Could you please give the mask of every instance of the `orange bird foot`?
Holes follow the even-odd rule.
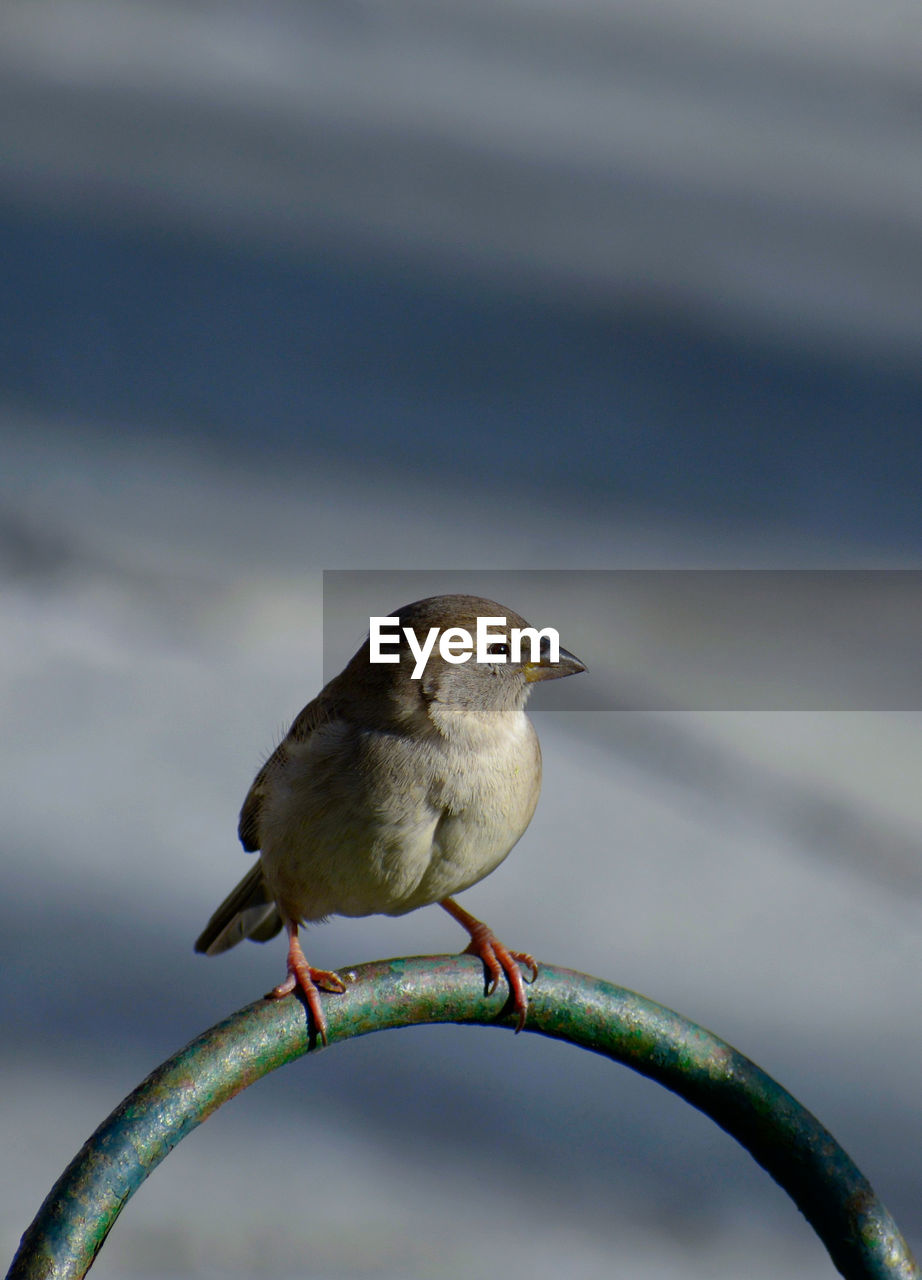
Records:
[[[509,986],[512,1003],[517,1015],[516,1034],[524,1028],[527,1010],[527,999],[521,965],[530,971],[529,981],[535,981],[538,973],[538,966],[535,958],[528,953],[510,950],[501,943],[488,926],[468,913],[450,898],[445,898],[439,904],[468,931],[471,940],[464,953],[474,955],[481,959],[489,976],[486,990],[488,995],[496,992],[504,974]]]
[[[321,1006],[320,990],[342,994],[346,989],[344,982],[335,972],[316,969],[309,965],[299,944],[297,925],[285,923],[289,938],[287,962],[288,977],[268,994],[267,998],[280,999],[292,993],[296,988],[300,988],[306,1000],[314,1029],[322,1044],[328,1044],[326,1020]]]

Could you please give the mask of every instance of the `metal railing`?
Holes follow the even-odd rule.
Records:
[[[853,1280],[919,1280],[919,1269],[893,1220],[852,1160],[813,1116],[755,1064],[709,1032],[639,995],[592,977],[542,964],[538,979],[530,988],[526,1030],[566,1041],[626,1064],[678,1094],[732,1134],[786,1191],[817,1232],[841,1274]],[[318,1047],[307,1031],[304,1007],[296,997],[253,1003],[209,1030],[154,1071],[99,1127],[58,1180],[24,1236],[7,1280],[68,1280],[85,1275],[127,1200],[180,1140],[230,1098],[268,1072]],[[513,1026],[501,995],[485,996],[481,964],[470,956],[408,958],[371,963],[348,972],[347,991],[326,1001],[330,1045],[369,1032],[429,1022]]]

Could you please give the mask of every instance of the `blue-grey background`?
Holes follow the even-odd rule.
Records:
[[[248,863],[235,841],[236,812],[256,767],[322,679],[322,569],[920,568],[922,207],[919,124],[921,15],[914,0],[758,5],[749,0],[453,3],[33,0],[0,11],[0,722],[2,729],[2,1240],[7,1256],[52,1182],[94,1126],[146,1072],[200,1030],[279,980],[283,947],[243,947],[214,962],[192,955],[191,940]],[[751,1055],[821,1116],[872,1180],[918,1249],[922,1242],[920,718],[916,711],[561,711],[544,716],[534,700],[545,756],[545,791],[532,827],[503,868],[463,897],[509,944],[631,986],[709,1026]],[[344,1046],[262,1081],[182,1143],[127,1208],[96,1265],[99,1277],[508,1275],[829,1276],[830,1263],[784,1195],[712,1124],[644,1080],[566,1047],[487,1030],[424,1028]],[[464,941],[444,913],[426,910],[398,920],[334,921],[311,934],[312,961],[331,968],[382,955],[452,950]],[[564,592],[546,623],[590,639],[592,676],[614,687],[626,652],[637,680],[671,679],[631,627],[611,628],[608,610]],[[845,644],[849,663],[913,664],[903,638],[866,646],[860,633]],[[694,653],[710,632],[681,609],[673,621]],[[356,600],[355,634],[379,606]]]

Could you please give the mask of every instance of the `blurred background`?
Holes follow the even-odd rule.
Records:
[[[476,592],[484,570],[919,567],[922,374],[922,16],[914,0],[775,1],[295,0],[27,0],[0,10],[0,760],[3,825],[0,1241],[8,1256],[54,1180],[94,1127],[148,1071],[207,1026],[268,989],[283,974],[283,945],[243,946],[216,961],[192,955],[193,937],[249,863],[235,840],[236,813],[256,768],[322,680],[323,569],[458,570]],[[540,711],[533,701],[545,757],[545,791],[532,827],[506,864],[462,899],[510,945],[634,988],[706,1025],[755,1059],[822,1119],[869,1177],[918,1251],[921,1244],[922,719],[915,709]],[[370,1038],[297,1063],[247,1091],[181,1144],[128,1206],[96,1264],[95,1276],[546,1276],[829,1276],[829,1259],[785,1196],[722,1131],[664,1091],[609,1063],[535,1037],[445,1026]],[[308,954],[318,967],[460,948],[465,939],[441,911],[333,922],[312,933]],[[542,614],[608,691],[619,681],[619,626],[606,601],[584,591],[542,604]],[[848,659],[870,667],[918,663],[918,634],[871,645],[860,631]],[[658,650],[625,618],[634,672],[655,689]],[[356,599],[346,632],[360,641],[369,615],[406,602]],[[666,625],[700,647],[702,619],[680,608]]]

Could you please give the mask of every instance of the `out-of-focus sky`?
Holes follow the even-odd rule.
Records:
[[[248,862],[235,841],[236,812],[256,767],[321,681],[323,568],[465,570],[527,569],[919,567],[922,296],[921,18],[916,4],[672,3],[184,3],[31,0],[0,12],[0,786],[4,816],[0,999],[3,1005],[0,1241],[8,1253],[76,1147],[143,1075],[202,1029],[270,987],[282,972],[282,944],[242,947],[214,962],[192,955],[191,939]],[[915,710],[542,712],[533,702],[545,755],[545,791],[531,829],[503,867],[463,899],[511,945],[635,988],[707,1025],[754,1058],[819,1115],[869,1176],[918,1250],[922,1241],[919,1076],[922,936],[922,720]],[[809,1229],[766,1175],[709,1122],[649,1083],[573,1049],[487,1030],[425,1028],[338,1047],[262,1081],[181,1144],[128,1206],[95,1266],[98,1276],[509,1274],[826,1276],[832,1268]],[[311,961],[325,967],[462,945],[445,913],[427,910],[400,919],[336,920],[310,934]],[[656,654],[601,601],[571,591],[550,618],[609,690],[625,669],[656,683]],[[844,640],[850,662],[911,665],[912,635],[870,652],[859,629]],[[721,633],[680,607],[669,622],[692,648]],[[355,634],[380,605],[355,600]]]

